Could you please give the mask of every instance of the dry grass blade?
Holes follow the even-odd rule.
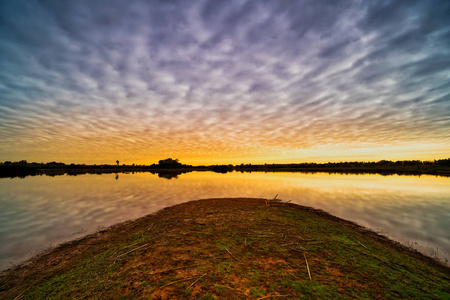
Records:
[[[310,280],[312,280],[311,276],[308,262],[306,256],[305,252],[304,255],[304,256],[308,272],[308,273]]]
[[[367,247],[357,240],[355,240],[355,241],[365,248],[367,249]]]
[[[125,255],[140,249],[144,247],[149,245],[149,243],[145,244],[141,246],[131,250],[116,257],[118,258]]]
[[[204,274],[198,278],[190,285],[185,289],[188,289],[194,285],[196,283],[202,278],[208,274],[206,273]]]
[[[156,223],[154,224],[149,227],[148,227],[147,231],[149,231],[155,227],[156,227]]]
[[[236,260],[239,261],[239,259],[237,259],[226,247],[225,249],[230,255],[231,256]]]
[[[294,248],[290,248],[291,250],[303,253],[306,253],[304,252],[308,253],[308,250],[298,245],[296,245],[302,249],[303,250],[299,250]]]
[[[21,299],[23,295],[26,291],[27,290],[24,291],[14,298],[13,300],[17,300]]]
[[[286,246],[291,245],[296,243],[294,242],[290,242],[292,243],[283,244],[280,246]]]
[[[179,280],[172,282],[171,282],[160,287],[161,288],[169,286],[175,284],[186,281],[199,277],[197,276],[193,276],[195,277],[190,277]]]
[[[286,273],[292,276],[297,279],[302,280],[300,278],[289,272]]]

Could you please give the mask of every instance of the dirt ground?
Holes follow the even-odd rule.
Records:
[[[0,276],[0,299],[79,298],[224,299],[305,298],[357,298],[364,297],[385,299],[402,297],[411,298],[423,297],[434,298],[450,297],[450,269],[436,261],[351,222],[343,220],[316,209],[273,200],[238,198],[198,200],[173,206],[139,219],[122,223],[71,242],[63,244],[40,255],[15,268],[2,272]]]

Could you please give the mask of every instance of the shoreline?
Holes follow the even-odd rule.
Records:
[[[59,176],[100,175],[109,174],[113,174],[117,175],[122,174],[150,173],[159,177],[168,179],[177,178],[182,175],[193,172],[211,172],[221,174],[234,173],[287,173],[314,174],[323,173],[328,174],[357,175],[404,176],[419,176],[450,177],[450,171],[415,171],[390,170],[344,169],[340,170],[332,169],[278,169],[262,170],[258,169],[252,170],[216,171],[209,169],[157,169],[153,170],[143,169],[111,169],[109,170],[101,169],[71,170],[62,169],[44,170],[40,169],[30,172],[22,172],[0,173],[0,179],[5,178],[21,178],[37,176],[48,176],[52,177]]]
[[[434,259],[354,223],[334,216],[318,209],[279,201],[249,198],[222,198],[197,200],[175,205],[143,217],[118,224],[76,240],[65,243],[42,253],[10,269],[5,270],[0,273],[1,290],[0,297],[17,295],[42,289],[46,278],[59,278],[65,274],[69,274],[87,259],[92,259],[103,253],[126,261],[121,266],[128,265],[135,254],[144,253],[149,261],[157,259],[145,251],[151,248],[154,253],[162,249],[178,256],[185,257],[179,249],[190,243],[191,235],[197,238],[209,238],[206,242],[202,240],[205,249],[197,249],[215,257],[218,252],[245,269],[248,268],[237,255],[240,251],[248,256],[247,238],[256,244],[261,238],[264,242],[261,247],[266,247],[265,242],[273,238],[277,242],[272,245],[277,252],[270,260],[289,262],[289,258],[295,262],[297,257],[290,258],[292,252],[311,256],[317,255],[327,261],[335,257],[326,253],[327,249],[322,247],[322,243],[343,243],[342,250],[339,244],[335,253],[351,252],[343,256],[344,260],[373,260],[370,264],[382,264],[376,267],[397,270],[410,261],[419,262],[427,268],[437,271],[446,281],[450,280],[450,268]],[[261,227],[278,218],[280,222],[269,228],[274,232],[266,232],[265,237],[252,235],[247,236],[244,228],[251,228],[257,218]],[[235,238],[226,238],[234,247],[222,243],[217,246],[216,238],[210,240],[212,236],[231,235]],[[178,260],[169,264],[160,261],[154,263],[153,270],[168,268],[178,265]],[[303,232],[296,229],[296,219],[311,218]],[[338,239],[334,236],[322,236],[329,226],[339,236],[342,232],[353,237],[344,236]],[[283,248],[277,248],[280,237],[276,233],[284,230],[281,243],[288,244],[288,256]],[[166,297],[161,292],[162,283],[158,281],[152,296]],[[270,287],[261,288],[260,295],[269,295]],[[345,263],[338,270],[330,271],[332,274],[344,270],[348,271]],[[214,288],[207,293],[221,297],[220,293]],[[208,265],[211,260],[203,257],[198,262]],[[209,271],[213,273],[221,272],[213,268],[216,263],[211,263]],[[339,286],[345,284],[338,281],[337,288],[333,285],[333,292],[340,291]],[[66,282],[61,282],[60,292],[64,294]],[[325,269],[334,269],[334,264],[324,264]],[[377,251],[387,251],[386,257],[381,257]],[[175,235],[176,244],[166,236]],[[108,264],[116,265],[116,260],[112,261],[105,258]],[[263,250],[260,254],[265,260],[268,254]],[[193,233],[177,235],[179,230]],[[252,295],[251,288],[246,291],[246,297]],[[311,226],[318,226],[314,231],[308,232]],[[122,246],[129,243],[129,239],[133,240],[132,246]],[[223,222],[222,218],[232,221],[232,224]],[[291,294],[296,291],[295,287],[288,289]],[[284,216],[297,214],[295,219]],[[155,231],[156,236],[145,237]],[[121,280],[128,280],[127,272]],[[373,248],[377,249],[373,254],[368,250]],[[112,249],[122,254],[114,255]],[[260,221],[258,215],[266,215]],[[185,259],[184,265],[193,259]],[[171,287],[169,291],[173,293],[177,291]],[[217,261],[222,263],[223,256]],[[322,278],[329,278],[324,273]],[[393,262],[400,259],[401,263]],[[271,201],[267,207],[266,201]],[[157,225],[162,222],[167,225]],[[312,260],[314,268],[316,262]],[[158,235],[161,230],[164,234]],[[137,263],[142,264],[138,258]],[[176,233],[171,233],[172,228]],[[242,249],[238,251],[233,248]]]

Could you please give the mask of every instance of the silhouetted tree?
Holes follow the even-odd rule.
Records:
[[[119,166],[119,160],[116,160],[117,166]]]
[[[166,158],[168,159],[160,160],[159,159],[158,165],[159,167],[164,168],[175,168],[184,166],[178,161],[178,159]]]

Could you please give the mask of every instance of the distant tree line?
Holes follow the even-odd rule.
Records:
[[[404,174],[425,174],[450,175],[450,158],[431,161],[410,160],[396,161],[383,160],[376,162],[344,162],[310,163],[274,164],[266,164],[212,165],[194,166],[180,163],[178,159],[167,158],[159,161],[157,164],[147,165],[125,164],[119,165],[119,160],[114,164],[87,165],[85,164],[67,164],[55,161],[46,163],[28,162],[25,160],[14,162],[8,161],[0,162],[0,177],[21,177],[29,175],[37,175],[44,174],[52,176],[66,174],[72,175],[86,173],[95,173],[144,172],[161,173],[161,177],[172,178],[179,174],[192,171],[212,171],[220,173],[225,173],[233,171],[248,172],[256,171],[273,172],[332,172],[355,173],[384,173],[389,174],[393,173]]]
[[[235,168],[236,170],[243,169],[252,169],[256,168],[265,169],[296,168],[343,168],[376,167],[383,167],[390,166],[388,167],[411,166],[450,166],[450,158],[448,159],[443,159],[431,161],[410,160],[396,161],[383,160],[376,162],[361,162],[357,161],[351,162],[339,162],[317,163],[302,163],[280,164],[244,164],[236,165]]]
[[[450,175],[450,159],[441,159],[439,160],[429,161],[411,160],[395,161],[383,160],[376,162],[360,162],[356,161],[352,162],[339,162],[317,163],[304,163],[282,164],[244,164],[236,165],[234,169],[237,171],[245,172],[254,171],[271,171],[275,172],[286,171],[324,172],[355,173],[383,173],[390,174],[394,173],[401,174],[429,174]]]

